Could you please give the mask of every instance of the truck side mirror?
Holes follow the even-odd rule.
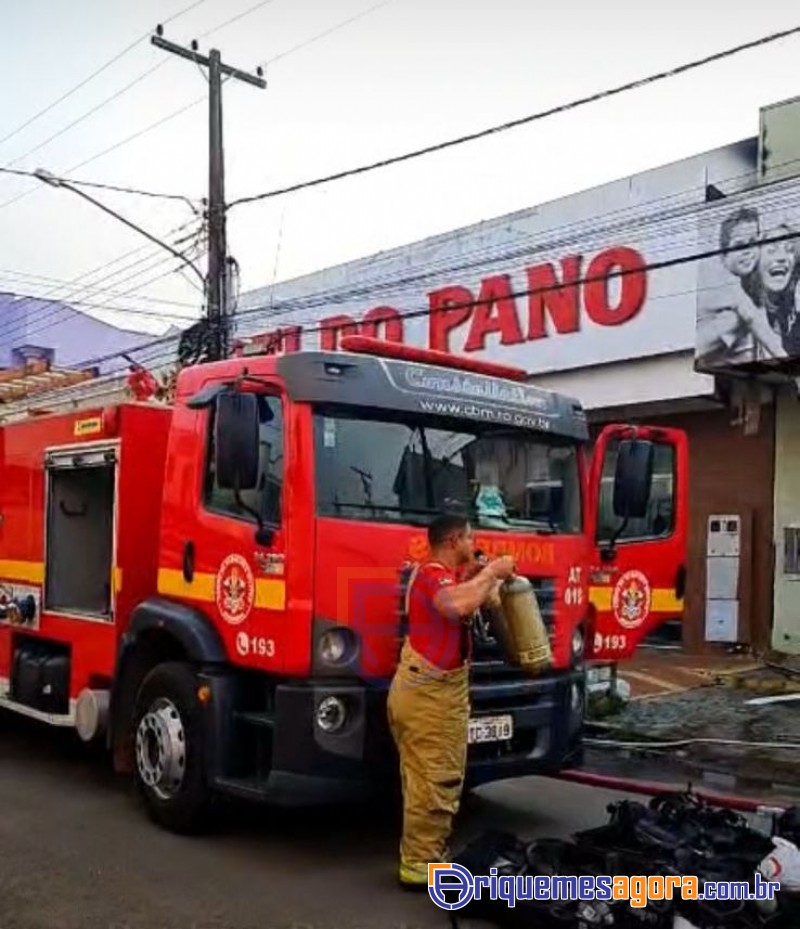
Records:
[[[646,517],[650,498],[654,464],[654,446],[652,442],[634,439],[620,441],[615,471],[613,491],[613,507],[614,515],[622,519],[634,519]]]
[[[234,391],[226,391],[216,396],[216,410],[214,444],[216,481],[219,488],[237,491],[251,490],[257,488],[259,473],[259,419],[258,402],[256,394]]]

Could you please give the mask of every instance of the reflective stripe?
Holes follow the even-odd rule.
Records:
[[[35,584],[42,584],[44,577],[44,562],[0,560],[0,578],[6,580],[10,580],[30,583]]]
[[[181,570],[161,568],[158,573],[158,591],[161,595],[207,603],[214,603],[216,599],[216,575],[211,573],[196,572],[191,582],[186,581]],[[279,578],[255,580],[254,607],[260,609],[268,609],[278,611],[286,611],[286,582]]]
[[[161,568],[158,573],[157,587],[160,594],[167,596],[204,602],[215,602],[215,575],[206,573],[195,573],[192,582],[187,582],[181,570]]]
[[[674,589],[668,588],[656,588],[651,591],[651,600],[650,611],[654,613],[681,613],[684,608],[684,601],[676,596]],[[612,611],[613,587],[589,587],[589,602],[600,612],[608,612]]]

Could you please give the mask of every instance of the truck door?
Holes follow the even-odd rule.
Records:
[[[643,426],[610,425],[600,433],[592,458],[590,481],[590,525],[593,559],[589,581],[589,598],[593,613],[592,631],[587,644],[587,658],[619,660],[630,657],[644,638],[665,621],[682,618],[686,578],[688,443],[685,433],[678,430]],[[646,501],[642,496],[635,517],[619,512],[621,466],[631,465],[631,440],[644,442],[633,455],[651,474]]]
[[[279,390],[271,388],[258,396],[259,439],[257,485],[237,495],[233,490],[220,486],[214,469],[215,415],[212,411],[207,432],[202,503],[191,538],[197,538],[195,557],[197,573],[209,579],[208,597],[213,601],[221,632],[231,657],[239,663],[270,670],[282,670],[286,657],[284,640],[289,634],[286,621],[284,452],[285,404]],[[257,512],[263,522],[267,538],[259,540],[257,533]]]

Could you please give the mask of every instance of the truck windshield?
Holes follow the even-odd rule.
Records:
[[[349,411],[319,409],[314,413],[317,509],[320,515],[385,522],[423,523],[446,508],[461,507],[477,526],[499,530],[574,534],[581,532],[581,492],[576,444],[523,430],[500,430],[473,422],[430,419],[384,413],[378,417]]]

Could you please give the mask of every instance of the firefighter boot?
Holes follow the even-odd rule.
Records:
[[[400,882],[406,886],[427,886],[427,864],[445,860],[454,816],[458,810],[465,775],[469,708],[467,668],[462,667],[452,671],[442,671],[429,663],[406,643],[389,693],[388,704],[389,724],[398,749],[403,797],[403,832],[400,850]]]

